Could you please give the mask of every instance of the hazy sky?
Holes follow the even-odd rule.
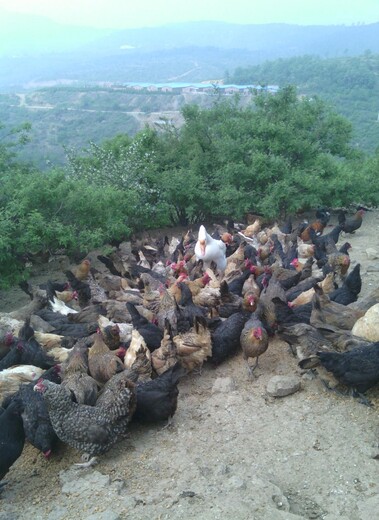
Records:
[[[49,17],[56,21],[68,24],[115,28],[127,28],[160,25],[175,22],[204,20],[227,21],[237,23],[293,23],[302,25],[317,24],[325,25],[336,24],[371,23],[379,22],[379,0],[230,0],[0,0],[0,7],[12,12],[32,13]]]

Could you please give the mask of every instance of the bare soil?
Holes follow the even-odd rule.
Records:
[[[241,354],[215,369],[205,365],[201,374],[192,374],[181,380],[178,409],[171,427],[131,425],[129,438],[121,441],[102,457],[95,468],[76,470],[72,464],[80,461],[80,453],[62,444],[48,462],[33,446],[26,445],[22,455],[10,470],[0,504],[0,520],[33,519],[59,520],[172,519],[294,520],[305,519],[348,520],[373,520],[379,516],[379,417],[379,388],[373,389],[366,394],[374,405],[370,408],[352,399],[328,392],[317,377],[312,379],[300,370],[286,343],[274,339],[260,361],[254,377],[250,380]],[[366,213],[362,227],[355,234],[340,238],[340,244],[347,240],[352,244],[352,265],[360,261],[363,281],[362,297],[379,285],[379,271],[366,272],[368,268],[378,266],[379,260],[367,260],[366,248],[373,247],[379,250],[379,211]],[[275,375],[297,375],[301,381],[301,390],[287,397],[271,398],[266,393],[267,382]],[[8,292],[8,311],[14,303],[21,304],[15,292]]]

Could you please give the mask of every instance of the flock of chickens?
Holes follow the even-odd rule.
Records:
[[[82,452],[85,461],[80,466],[91,465],[125,435],[132,420],[150,423],[170,421],[176,411],[180,378],[193,371],[200,372],[204,362],[217,366],[241,350],[251,378],[274,335],[288,342],[302,369],[322,367],[359,396],[379,382],[378,288],[368,298],[357,301],[361,288],[360,264],[350,270],[349,243],[337,246],[342,233],[352,233],[361,227],[364,210],[360,209],[351,218],[340,212],[338,225],[324,235],[331,214],[321,208],[311,223],[304,223],[293,229],[291,221],[264,228],[259,218],[246,227],[226,221],[224,226],[216,226],[212,237],[202,224],[196,237],[190,230],[178,240],[165,237],[150,243],[122,243],[108,256],[87,257],[74,270],[65,272],[67,280],[62,283],[49,281],[45,286],[21,285],[31,298],[30,304],[0,317],[0,481],[21,454],[26,440],[49,458],[58,439]]]

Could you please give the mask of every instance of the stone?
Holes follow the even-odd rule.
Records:
[[[375,304],[367,310],[364,316],[358,319],[354,325],[351,331],[353,335],[363,338],[366,340],[374,342],[379,341],[379,304]]]
[[[301,382],[299,378],[295,376],[273,376],[269,381],[266,389],[269,396],[274,397],[283,397],[294,393],[301,389]]]
[[[67,508],[62,506],[58,506],[52,510],[48,515],[46,520],[63,520],[67,517],[69,513]]]
[[[238,490],[242,490],[246,489],[246,484],[245,480],[240,477],[236,475],[233,475],[229,480],[228,482],[230,489]]]
[[[230,377],[226,377],[224,378],[217,378],[214,383],[212,389],[212,393],[227,393],[232,391],[235,390],[235,384],[234,380]]]
[[[97,491],[102,491],[105,487],[110,485],[110,479],[109,475],[104,475],[97,471],[87,472],[81,475],[79,474],[77,469],[73,469],[60,472],[60,479],[62,486],[62,493],[69,495],[73,494],[77,495],[89,493],[93,493]]]
[[[377,250],[373,248],[367,248],[366,251],[367,258],[370,260],[374,260],[379,258],[379,254],[378,250]]]
[[[376,264],[369,265],[367,268],[367,273],[374,272],[379,272],[379,263],[374,263]]]
[[[358,503],[359,516],[359,520],[372,520],[373,518],[377,518],[379,509],[379,495],[377,494],[371,497],[366,500]]]
[[[107,509],[107,510],[89,515],[89,516],[85,517],[85,520],[120,520],[120,515],[111,510]]]

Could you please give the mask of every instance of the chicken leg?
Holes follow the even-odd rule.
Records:
[[[82,460],[85,462],[73,464],[74,465],[76,469],[83,468],[88,468],[98,464],[98,458],[96,457],[90,457],[90,455],[86,453],[82,455]]]
[[[340,390],[336,387],[331,387],[328,381],[325,380],[321,378],[320,379],[326,389],[331,392],[335,392],[338,395],[344,397],[352,397],[358,399],[358,402],[364,405],[369,407],[373,407],[373,405],[371,401],[365,396],[364,395],[353,388],[349,389],[346,393]]]

